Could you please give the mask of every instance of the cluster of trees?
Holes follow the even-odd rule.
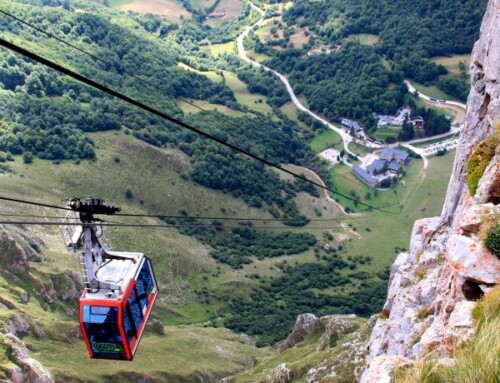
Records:
[[[326,263],[309,263],[293,266],[283,265],[281,277],[268,281],[257,287],[248,299],[240,298],[235,298],[231,301],[230,308],[231,315],[226,321],[226,326],[234,331],[241,332],[259,337],[258,345],[272,344],[285,338],[289,333],[295,322],[297,315],[307,312],[313,313],[318,316],[325,315],[354,313],[366,317],[380,310],[385,300],[387,280],[374,275],[356,273],[345,277],[341,270],[349,268],[355,269],[356,265],[336,257],[330,257]],[[346,293],[331,294],[323,291],[334,287],[341,287],[345,289]],[[359,289],[351,288],[354,279],[361,279],[361,285]]]
[[[27,152],[40,158],[53,160],[72,159],[91,159],[95,157],[93,141],[84,133],[124,128],[138,138],[156,146],[175,145],[190,156],[192,165],[190,175],[193,181],[205,186],[230,193],[257,207],[266,205],[291,225],[304,225],[309,222],[298,210],[293,198],[301,190],[317,193],[316,189],[280,180],[277,174],[259,164],[150,114],[122,102],[112,99],[100,92],[71,80],[41,66],[10,53],[0,51],[0,86],[8,91],[9,97],[2,97],[0,105],[0,118],[6,121],[8,128],[0,131],[0,149],[17,155]],[[200,114],[184,118],[173,97],[202,99],[215,103],[239,107],[233,94],[225,84],[212,82],[205,76],[181,69],[175,65],[181,54],[192,47],[188,40],[187,48],[176,44],[177,36],[168,36],[169,44],[162,45],[149,35],[159,33],[161,26],[152,21],[153,15],[130,14],[133,20],[143,18],[141,25],[146,27],[135,30],[112,23],[107,15],[78,13],[34,7],[20,16],[36,25],[42,18],[52,21],[45,29],[82,47],[105,59],[110,65],[97,62],[85,55],[76,54],[54,40],[43,40],[40,44],[47,53],[57,49],[61,56],[70,58],[71,66],[80,72],[189,123],[226,141],[276,163],[298,163],[313,156],[303,139],[298,136],[295,124],[284,117],[278,121],[258,114],[251,118],[235,118],[216,113],[210,115]],[[0,22],[0,30],[36,41],[42,38],[31,31],[4,18]],[[285,92],[277,86],[268,89],[276,105],[282,105]],[[249,82],[260,88],[256,73],[242,69],[242,76],[249,76]],[[125,71],[158,85],[160,89],[146,85],[127,75],[123,75]],[[195,23],[187,22],[178,32],[190,30]]]
[[[376,122],[373,116],[373,112],[394,114],[403,101],[404,95],[407,91],[401,73],[386,69],[372,47],[361,45],[355,42],[349,42],[342,50],[326,55],[304,56],[300,50],[288,50],[275,53],[275,58],[271,59],[269,65],[276,70],[287,73],[296,93],[306,95],[310,108],[330,119],[336,119],[340,117],[349,117],[360,121],[368,130],[376,128]],[[397,86],[388,87],[391,83]]]
[[[458,98],[462,100],[466,100],[470,91],[470,86],[466,81],[453,77],[445,77],[438,80],[437,85],[441,90],[448,94]]]
[[[259,93],[268,97],[268,104],[275,107],[280,107],[291,100],[289,94],[284,85],[274,74],[261,68],[256,68],[250,65],[244,65],[237,69],[237,74],[238,78],[248,84],[248,90],[252,93]]]
[[[216,261],[227,264],[236,269],[240,268],[256,259],[261,259],[286,255],[293,255],[301,253],[307,250],[317,242],[313,234],[305,233],[282,232],[278,233],[255,229],[250,222],[241,223],[236,227],[226,228],[221,220],[215,220],[208,224],[204,224],[191,217],[174,219],[167,219],[166,223],[176,226],[181,233],[193,236],[203,243],[209,245],[213,250],[209,253]]]
[[[0,149],[16,154],[28,151],[41,158],[52,159],[94,158],[93,143],[83,132],[117,129],[124,125],[136,131],[137,136],[155,144],[164,143],[171,134],[158,134],[162,139],[153,136],[159,131],[169,132],[171,127],[155,118],[139,112],[128,106],[111,100],[100,92],[69,79],[19,56],[3,51],[0,55],[0,87],[11,92],[2,98],[1,117],[11,128],[0,135]],[[183,70],[175,65],[179,52],[169,45],[161,46],[147,36],[147,32],[137,33],[110,21],[107,17],[88,13],[75,13],[64,10],[33,7],[16,9],[15,13],[29,22],[39,24],[41,19],[47,21],[44,29],[69,41],[106,60],[109,64],[103,64],[83,54],[76,54],[68,48],[55,40],[44,39],[31,29],[6,18],[0,19],[0,30],[37,42],[42,54],[52,54],[57,51],[60,56],[68,59],[72,67],[87,76],[138,99],[152,106],[179,116],[180,112],[173,97],[178,96],[208,100],[214,103],[224,104],[235,101],[234,94],[223,84],[214,83],[204,76]],[[126,72],[147,79],[149,83],[157,84],[161,89],[150,88],[139,81],[122,74]],[[134,15],[135,20],[144,17],[144,23],[152,17]],[[151,135],[143,131],[148,128],[157,131]],[[50,5],[59,6],[60,1]]]
[[[302,27],[307,26],[324,41],[333,45],[342,43],[344,38],[352,34],[365,33],[377,34],[380,39],[376,46],[376,52],[393,61],[396,70],[402,71],[405,75],[423,83],[436,82],[440,75],[447,73],[447,69],[428,60],[432,57],[445,55],[469,53],[479,33],[479,28],[487,1],[464,0],[459,2],[451,0],[423,0],[416,2],[408,2],[404,0],[396,0],[383,5],[369,0],[331,0],[321,3],[298,0],[284,13],[284,19],[290,24],[296,24],[299,20]],[[456,80],[462,83],[461,87],[465,86],[465,80]],[[459,92],[452,94],[458,97]]]
[[[425,120],[424,129],[424,135],[427,137],[442,134],[450,131],[451,127],[451,122],[446,116],[442,114],[438,114],[436,110],[428,108],[422,107],[417,107],[412,99],[409,104],[412,110],[412,116],[420,116]]]
[[[450,131],[451,127],[451,121],[444,115],[432,109],[423,107],[417,107],[414,101],[410,100],[408,104],[412,110],[411,117],[414,118],[418,116],[423,118],[424,124],[423,136],[428,137],[445,133]],[[389,145],[398,141],[408,141],[413,139],[418,135],[413,125],[409,122],[407,117],[404,122],[401,130],[397,137],[395,136],[389,136],[385,138],[385,142]]]

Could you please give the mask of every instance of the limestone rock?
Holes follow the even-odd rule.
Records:
[[[470,279],[480,283],[493,284],[500,283],[500,259],[488,251],[483,245],[468,237],[457,235],[452,235],[448,241],[446,257],[458,273],[458,274],[467,279]]]
[[[449,320],[448,325],[452,327],[467,327],[471,328],[473,323],[472,312],[473,307],[474,308],[475,304],[474,302],[466,301],[458,302],[450,316]]]
[[[430,240],[431,235],[435,232],[440,222],[440,217],[435,217],[433,218],[428,218],[422,219],[415,221],[412,232],[410,246],[410,252],[415,254],[423,250],[422,245]]]
[[[54,380],[50,373],[37,361],[29,357],[28,351],[24,343],[15,336],[10,334],[0,336],[0,341],[5,346],[9,353],[11,360],[15,363],[15,367],[5,367],[4,371],[9,378],[14,383],[54,383]]]
[[[333,339],[339,339],[345,335],[355,330],[355,326],[353,322],[349,319],[355,318],[355,315],[334,315],[330,316],[321,317],[319,320],[320,325],[324,328],[324,332],[320,339],[316,348],[317,351],[323,350],[332,347],[336,346],[336,341],[333,341]]]
[[[15,275],[26,273],[30,268],[28,260],[28,255],[26,252],[12,236],[8,232],[4,231],[0,235],[0,262],[3,268]]]
[[[474,47],[470,70],[472,89],[468,99],[465,123],[458,146],[453,171],[441,217],[416,221],[413,229],[409,252],[398,255],[391,271],[388,295],[383,314],[374,327],[368,345],[370,354],[360,383],[390,383],[395,367],[422,358],[432,352],[440,358],[452,358],[455,346],[470,339],[474,331],[471,311],[475,304],[464,297],[463,288],[473,283],[500,283],[500,261],[483,247],[478,238],[484,217],[498,216],[500,199],[500,148],[496,153],[480,180],[475,196],[470,195],[466,181],[467,160],[478,144],[494,133],[496,124],[500,123],[500,0],[490,0],[483,21],[480,38]],[[469,299],[479,295],[474,292]]]
[[[16,335],[21,335],[29,333],[28,332],[30,327],[28,323],[23,319],[19,313],[16,313],[11,317],[9,321],[9,325],[7,329],[7,333],[9,333],[18,336]]]
[[[377,383],[391,383],[393,374],[395,367],[404,365],[410,362],[406,359],[401,357],[395,356],[379,356],[373,360],[372,367],[364,372],[360,380],[360,383],[366,383],[370,382]]]
[[[495,124],[500,121],[500,88],[498,80],[500,76],[500,0],[490,0],[481,27],[480,39],[475,43],[471,59],[470,72],[472,88],[467,103],[467,109],[464,129],[461,135],[457,150],[453,172],[448,189],[442,215],[444,221],[453,223],[456,210],[463,210],[462,206],[470,197],[465,179],[467,159],[478,144],[493,133]],[[478,190],[491,190],[494,184],[498,184],[498,177],[491,174],[487,177],[482,177]],[[477,203],[484,203],[490,201],[482,200]],[[487,168],[491,170],[493,166],[491,165]],[[498,164],[498,160],[494,161]]]
[[[292,347],[304,339],[305,335],[313,333],[316,330],[319,323],[318,319],[315,315],[310,313],[306,313],[298,316],[292,332],[280,347],[280,353],[281,353]]]
[[[474,205],[467,209],[461,214],[457,223],[458,228],[460,229],[459,234],[461,234],[470,237],[474,234],[478,233],[481,226],[485,220],[490,219],[496,216],[500,215],[500,205],[496,206],[492,203],[487,203],[489,204]],[[499,178],[500,181],[500,175]]]
[[[271,373],[264,378],[258,383],[287,383],[291,382],[292,378],[292,375],[290,369],[285,366],[287,365],[283,363],[274,368]]]

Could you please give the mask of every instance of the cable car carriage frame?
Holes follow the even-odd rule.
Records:
[[[73,211],[78,212],[82,226],[66,226],[67,245],[75,251],[81,251],[82,272],[85,278],[85,288],[79,300],[79,319],[81,331],[91,358],[132,360],[135,354],[158,293],[158,287],[150,259],[142,253],[110,251],[100,242],[96,223],[99,219],[94,218],[94,214],[113,214],[120,211],[119,207],[104,204],[101,199],[89,198],[84,202],[76,198],[69,201],[68,205]]]

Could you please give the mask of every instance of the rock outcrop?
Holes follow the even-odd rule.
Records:
[[[432,352],[437,357],[446,358],[451,356],[456,346],[470,338],[474,331],[471,311],[476,301],[489,286],[500,283],[500,260],[483,246],[480,235],[489,222],[498,220],[500,215],[500,148],[498,147],[480,180],[475,195],[471,195],[466,180],[467,162],[476,147],[482,142],[495,134],[500,124],[500,0],[490,0],[482,25],[480,38],[474,47],[470,70],[472,89],[468,99],[466,119],[457,151],[454,167],[441,217],[420,220],[415,223],[409,252],[400,254],[392,266],[387,300],[382,315],[374,327],[368,346],[370,352],[367,367],[360,379],[361,383],[390,382],[395,368],[422,358]]]
[[[1,370],[11,379],[7,382],[18,383],[22,383],[26,382],[33,383],[53,383],[54,380],[49,372],[37,361],[29,356],[28,351],[24,343],[14,335],[10,334],[0,335],[0,343],[6,350],[10,360],[10,364],[1,366]]]

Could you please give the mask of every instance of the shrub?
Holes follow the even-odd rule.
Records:
[[[132,199],[134,195],[133,194],[132,190],[130,188],[126,188],[124,192],[124,195],[126,199]]]
[[[467,165],[467,171],[466,178],[469,189],[471,195],[474,196],[477,190],[478,184],[487,166],[494,156],[496,148],[500,142],[500,136],[499,129],[497,126],[497,132],[492,136],[483,141],[477,146],[468,160]]]
[[[500,224],[497,224],[491,228],[487,233],[486,238],[484,242],[485,247],[492,253],[495,254],[500,260]]]
[[[23,157],[23,163],[26,164],[31,164],[33,161],[33,155],[32,153],[27,151],[28,152],[24,152]]]

